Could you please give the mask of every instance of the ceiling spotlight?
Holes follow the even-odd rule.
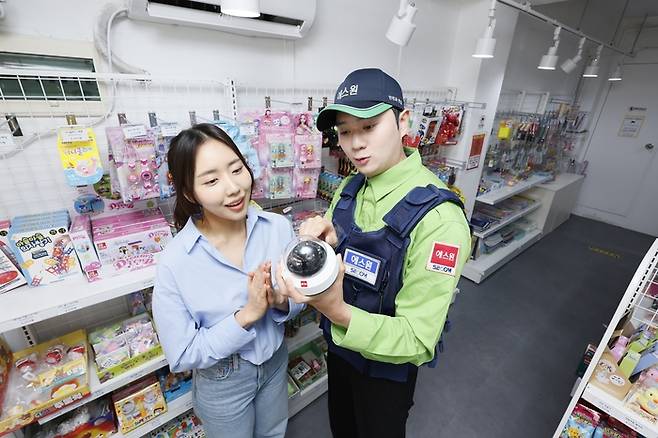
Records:
[[[617,66],[613,73],[612,74],[608,79],[608,81],[622,81],[622,75],[621,64],[617,64]]]
[[[256,18],[260,16],[259,0],[221,0],[221,13],[232,16],[248,18]]]
[[[555,70],[558,60],[557,51],[560,43],[559,36],[561,29],[560,25],[555,29],[553,38],[554,44],[548,50],[547,54],[542,56],[540,63],[537,68],[541,70]]]
[[[568,59],[561,65],[561,69],[568,74],[572,72],[576,67],[582,58],[582,54],[585,42],[586,42],[586,38],[582,37],[579,43],[577,54],[572,58]]]
[[[407,0],[400,0],[400,5],[397,14],[393,16],[386,34],[387,39],[400,46],[406,46],[410,40],[417,26],[412,22],[417,10],[414,2]]]
[[[473,53],[472,57],[477,58],[493,58],[495,49],[496,41],[493,37],[496,22],[495,17],[495,12],[496,0],[492,0],[492,2],[489,11],[489,23],[482,36],[477,41],[475,52]]]
[[[602,45],[599,45],[595,56],[590,63],[586,68],[584,74],[583,72],[583,77],[588,78],[594,78],[598,77],[599,65],[599,61],[603,47]]]

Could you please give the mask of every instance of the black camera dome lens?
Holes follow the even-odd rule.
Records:
[[[326,260],[327,255],[323,246],[313,241],[302,241],[294,247],[288,256],[286,263],[288,268],[291,272],[300,276],[307,277],[314,275],[322,269]]]

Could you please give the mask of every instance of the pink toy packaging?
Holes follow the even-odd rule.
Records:
[[[286,199],[294,197],[293,176],[293,168],[284,168],[282,169],[270,169],[268,173],[269,175],[269,199]]]
[[[134,212],[115,216],[111,222],[109,217],[102,220],[99,225],[96,220],[92,222],[93,241],[101,263],[103,275],[114,276],[156,264],[156,256],[172,238],[171,230],[164,218],[158,210],[158,215],[153,217],[152,212],[144,213]],[[141,219],[134,217],[142,215]]]
[[[321,168],[321,144],[322,138],[320,134],[315,134],[311,135],[295,135],[295,161],[297,165],[296,167],[303,168]]]
[[[293,167],[295,163],[294,158],[293,139],[291,134],[265,134],[264,136],[267,150],[269,153],[269,161],[271,168],[284,168]]]
[[[125,137],[125,128],[120,127],[106,129],[107,138],[112,151],[113,165],[116,170],[116,177],[123,202],[130,202],[138,200],[160,197],[160,186],[157,179],[158,164],[155,151],[155,137],[152,130],[144,131],[147,135],[130,138]]]
[[[92,241],[91,219],[87,216],[77,216],[73,219],[69,233],[77,256],[83,271],[89,282],[97,281],[101,279],[101,264]]]
[[[315,127],[313,114],[310,112],[302,112],[295,115],[293,119],[294,127],[294,132],[298,135],[302,135],[317,134],[317,131],[313,128]]]
[[[295,197],[299,198],[310,199],[315,198],[316,196],[318,186],[318,182],[321,169],[296,169],[294,176],[294,183]]]

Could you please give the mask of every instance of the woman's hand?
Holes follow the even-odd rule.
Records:
[[[268,289],[271,290],[271,279],[269,273],[266,276],[265,272],[269,272],[267,262],[262,264],[253,272],[248,273],[248,300],[246,305],[235,314],[235,318],[243,328],[247,328],[252,325],[263,317],[269,307],[268,296]],[[268,281],[270,284],[268,287]]]

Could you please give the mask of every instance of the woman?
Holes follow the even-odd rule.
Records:
[[[287,352],[283,337],[283,322],[296,316],[303,307],[272,291],[270,270],[294,235],[291,225],[284,217],[249,207],[253,176],[238,148],[226,133],[212,124],[199,124],[178,134],[172,141],[168,155],[169,168],[177,194],[174,217],[179,232],[163,252],[158,264],[154,293],[153,312],[164,350],[172,372],[194,369],[194,407],[209,437],[283,437],[287,426]]]

